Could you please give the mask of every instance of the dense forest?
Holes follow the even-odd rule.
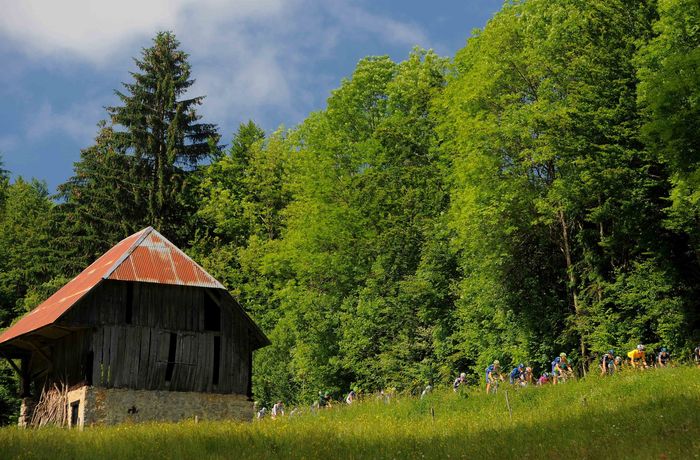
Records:
[[[203,121],[197,110],[207,99],[187,93],[196,75],[173,33],[159,33],[136,60],[137,69],[117,93],[119,104],[107,109],[92,145],[83,150],[72,175],[52,197],[43,181],[15,178],[0,166],[0,329],[30,310],[117,241],[151,224],[230,288],[273,342],[255,355],[254,394],[261,401],[309,402],[319,390],[340,391],[353,386],[365,392],[393,386],[402,392],[447,381],[455,372],[466,371],[476,378],[490,361],[525,362],[540,370],[560,351],[568,352],[582,373],[602,350],[632,348],[638,341],[683,356],[700,337],[700,24],[700,4],[695,0],[511,0],[450,59],[418,48],[398,64],[387,57],[366,57],[327,99],[327,106],[293,128],[267,133],[251,120],[231,133]],[[16,404],[14,375],[4,363],[0,365],[0,422],[6,422]]]

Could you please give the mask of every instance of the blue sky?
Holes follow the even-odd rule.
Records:
[[[406,1],[374,0],[126,0],[105,2],[90,0],[0,0],[0,152],[6,168],[14,174],[46,180],[51,191],[71,175],[73,163],[79,159],[80,149],[89,146],[96,133],[96,123],[105,117],[104,107],[116,102],[112,91],[130,79],[129,72],[135,68],[132,60],[159,30],[174,30],[190,58],[196,83],[190,94],[208,96],[200,110],[206,121],[216,123],[227,144],[239,123],[252,119],[269,131],[281,125],[293,127],[312,111],[323,108],[330,91],[351,73],[359,58],[372,55],[388,55],[400,62],[415,45],[433,49],[442,55],[451,56],[464,45],[472,29],[482,27],[500,7],[503,0],[460,0]]]

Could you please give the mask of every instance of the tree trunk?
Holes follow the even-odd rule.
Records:
[[[559,209],[558,213],[562,234],[562,250],[564,254],[566,266],[569,288],[573,303],[573,309],[577,322],[581,319],[582,313],[577,291],[577,280],[573,265],[568,227],[563,210]],[[582,361],[582,367],[584,375],[586,374],[587,353],[585,341],[582,333],[579,330],[579,342]]]

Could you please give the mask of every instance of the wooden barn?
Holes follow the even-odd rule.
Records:
[[[253,415],[251,396],[252,359],[253,351],[270,343],[266,337],[222,284],[151,227],[121,241],[43,303],[27,314],[0,335],[0,353],[21,376],[23,401],[19,425],[27,426],[54,423],[71,426],[101,425],[132,421],[198,419],[251,419]]]

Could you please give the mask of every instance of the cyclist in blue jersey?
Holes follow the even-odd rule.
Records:
[[[667,349],[668,348],[662,347],[657,357],[657,362],[659,367],[667,367],[670,361],[670,354]]]
[[[551,379],[553,384],[556,384],[557,371],[556,370],[561,358],[558,355],[551,363],[551,374],[550,372]]]
[[[610,375],[614,373],[615,369],[615,365],[614,361],[615,359],[614,354],[614,350],[610,350],[602,356],[600,363],[601,375],[609,374]]]
[[[573,370],[568,360],[566,353],[561,352],[558,361],[557,360],[553,370],[554,378],[554,384],[558,384],[568,379],[573,377]]]
[[[509,380],[512,385],[516,384],[520,384],[523,378],[525,365],[521,363],[516,367],[512,370],[509,376]]]

